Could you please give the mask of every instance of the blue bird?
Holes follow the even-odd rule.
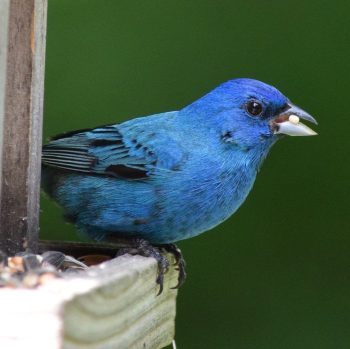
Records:
[[[284,135],[299,136],[315,135],[315,132],[300,122],[300,118],[316,124],[316,120],[310,115],[294,105],[278,89],[259,81],[245,78],[232,80],[224,83],[196,101],[180,110],[136,118],[122,123],[65,133],[55,137],[43,147],[43,162],[42,185],[45,191],[64,208],[68,220],[76,225],[79,230],[96,240],[122,241],[126,244],[121,253],[132,251],[157,258],[159,269],[157,281],[162,288],[163,275],[169,262],[160,252],[166,250],[174,253],[180,270],[179,285],[185,280],[184,259],[174,243],[200,234],[218,225],[232,215],[245,200],[253,185],[260,166],[274,143]]]

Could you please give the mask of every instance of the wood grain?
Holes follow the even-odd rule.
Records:
[[[158,287],[155,282],[157,267],[155,259],[138,256],[124,255],[77,274],[68,276],[64,279],[53,280],[35,290],[15,289],[0,289],[0,307],[1,311],[0,324],[0,348],[19,349],[32,347],[36,349],[80,349],[84,348],[95,349],[158,349],[170,344],[174,338],[177,290],[171,289],[177,282],[178,273],[172,265],[165,276],[164,291],[157,297]]]
[[[9,254],[13,254],[26,248],[35,251],[37,247],[39,206],[42,130],[43,96],[46,26],[46,18],[47,0],[0,0],[5,11],[2,15],[7,23],[7,38],[3,41],[0,50],[7,59],[0,60],[0,71],[5,72],[5,80],[0,89],[3,101],[0,112],[1,133],[0,180],[0,248]]]

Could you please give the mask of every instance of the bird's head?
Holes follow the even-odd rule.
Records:
[[[281,135],[300,136],[307,136],[318,134],[298,120],[302,119],[317,124],[316,120],[309,114],[290,102],[290,100],[274,87],[259,81],[251,79],[242,78],[229,81],[221,85],[186,108],[192,115],[198,115],[205,125],[208,121],[210,126],[219,131],[223,141],[247,149],[272,145]]]

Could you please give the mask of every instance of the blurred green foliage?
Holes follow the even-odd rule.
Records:
[[[349,2],[340,0],[330,1],[264,1],[252,0],[202,1],[49,0],[44,138],[65,131],[125,120],[135,116],[179,109],[224,81],[236,77],[252,77],[275,85],[295,102],[316,117],[319,122],[318,137],[285,139],[276,145],[268,158],[246,203],[233,217],[212,231],[180,244],[188,263],[189,279],[179,293],[176,337],[178,348],[293,349],[350,348],[350,254],[349,197],[349,110],[346,105],[350,89],[349,68]],[[74,228],[62,222],[60,209],[43,196],[42,204],[41,235],[46,238],[77,239]]]

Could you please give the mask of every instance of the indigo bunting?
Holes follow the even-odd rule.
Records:
[[[224,83],[196,101],[180,110],[136,118],[122,123],[65,133],[55,137],[43,147],[42,162],[43,166],[42,183],[44,190],[62,206],[66,213],[66,218],[92,239],[124,241],[126,245],[122,253],[132,250],[145,256],[154,256],[159,265],[157,281],[162,287],[163,275],[168,266],[168,260],[159,252],[166,250],[174,253],[180,271],[179,284],[185,279],[184,259],[174,243],[200,234],[216,226],[232,215],[244,201],[252,187],[259,169],[273,144],[284,135],[299,136],[315,135],[315,132],[299,121],[300,118],[316,124],[316,120],[312,116],[293,104],[278,89],[259,81],[245,78],[232,80]]]

